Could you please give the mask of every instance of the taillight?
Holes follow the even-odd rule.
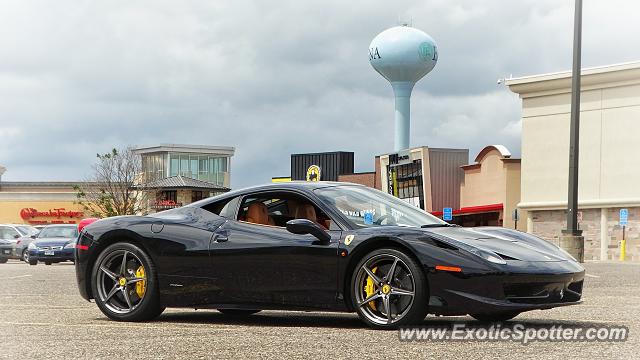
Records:
[[[100,219],[96,218],[85,218],[80,221],[78,225],[78,231],[79,233],[82,232],[83,228],[88,225]]]
[[[88,250],[89,246],[85,245],[81,245],[77,244],[76,247],[77,249],[82,250]]]
[[[20,244],[21,240],[17,240],[16,244]]]

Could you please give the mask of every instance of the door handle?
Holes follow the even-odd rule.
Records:
[[[214,242],[220,243],[228,241],[228,236],[224,235],[220,235],[216,234],[215,236],[214,234]]]

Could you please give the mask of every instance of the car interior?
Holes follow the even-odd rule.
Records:
[[[331,228],[331,221],[329,217],[317,207],[309,201],[298,195],[283,193],[277,194],[267,194],[248,197],[243,200],[238,215],[238,220],[261,225],[266,225],[282,227],[286,227],[287,221],[294,219],[307,219],[319,225],[327,230]]]

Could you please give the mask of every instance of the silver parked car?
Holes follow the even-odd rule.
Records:
[[[27,224],[0,224],[0,240],[4,240],[2,248],[2,255],[6,258],[23,259],[24,251],[27,247],[29,242],[33,241],[33,237],[38,233],[38,230],[32,226]]]

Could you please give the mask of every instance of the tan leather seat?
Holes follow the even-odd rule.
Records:
[[[316,223],[318,223],[315,208],[313,205],[309,204],[300,204],[296,209],[295,217],[298,219],[307,219]]]
[[[268,214],[267,206],[260,202],[256,202],[249,205],[246,216],[246,221],[252,223],[264,225],[271,225],[272,223]]]
[[[312,221],[317,224],[322,226],[326,229],[329,229],[330,225],[330,219],[322,219],[322,222],[318,218],[317,214],[313,205],[309,204],[300,204],[296,209],[295,217],[298,219],[307,219]]]

